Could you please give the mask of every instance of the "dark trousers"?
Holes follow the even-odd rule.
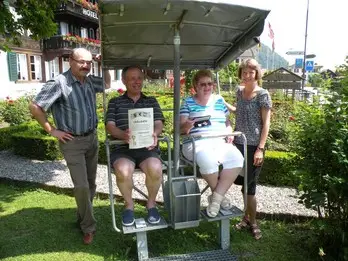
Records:
[[[92,204],[96,189],[96,176],[98,157],[98,141],[96,133],[93,133],[85,137],[76,137],[72,140],[65,143],[60,142],[59,145],[68,166],[74,187],[74,194],[77,206],[77,213],[78,221],[83,232],[86,233],[94,232],[96,229],[96,221],[94,217]]]
[[[248,145],[247,148],[247,184],[248,182],[247,191],[247,195],[255,195],[256,191],[256,187],[258,180],[262,167],[263,166],[256,166],[253,164],[254,160],[254,155],[257,149],[257,146]],[[242,185],[242,194],[244,191],[244,177],[240,176],[238,176],[234,183],[238,185]],[[244,146],[240,144],[236,144],[236,146],[244,156]]]

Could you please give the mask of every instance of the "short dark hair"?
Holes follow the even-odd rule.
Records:
[[[129,65],[131,66],[127,66],[122,69],[122,78],[125,78],[127,71],[131,69],[139,69],[142,73],[143,71],[143,70],[140,66],[136,65]]]

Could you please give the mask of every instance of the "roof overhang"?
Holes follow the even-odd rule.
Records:
[[[100,22],[102,46],[103,64],[105,68],[122,68],[131,64],[136,64],[144,67],[162,69],[173,69],[174,47],[173,42],[175,31],[180,35],[180,69],[206,68],[217,69],[225,66],[235,59],[246,50],[256,45],[264,27],[264,23],[269,11],[251,7],[231,4],[231,0],[216,1],[190,0],[99,0],[100,10]]]

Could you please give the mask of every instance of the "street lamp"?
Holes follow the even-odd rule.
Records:
[[[302,83],[302,91],[304,90],[306,77],[306,53],[307,41],[307,37],[308,21],[309,5],[309,0],[307,0],[307,6],[306,19],[305,36],[305,41],[304,45],[303,66],[302,73],[303,71],[302,78],[303,76]]]

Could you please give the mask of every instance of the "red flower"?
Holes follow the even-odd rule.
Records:
[[[295,119],[295,117],[293,116],[289,116],[289,120],[292,121],[296,120]]]
[[[118,89],[117,91],[121,96],[124,92],[124,90],[122,89]]]
[[[13,100],[9,100],[8,102],[9,104],[13,104],[15,102]]]

